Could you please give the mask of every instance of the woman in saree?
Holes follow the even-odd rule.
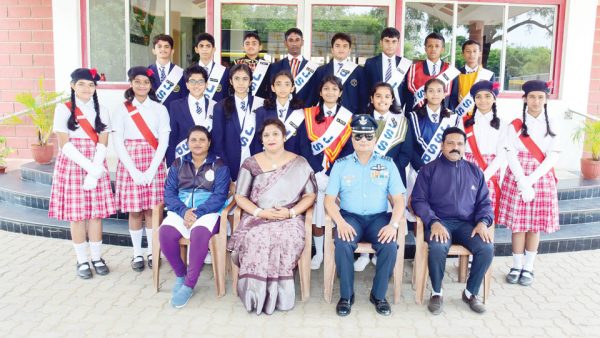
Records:
[[[275,309],[285,311],[293,309],[295,301],[295,293],[293,271],[297,264],[305,245],[304,212],[314,204],[317,189],[313,171],[305,159],[284,149],[286,130],[284,124],[278,119],[267,119],[258,133],[263,144],[264,151],[246,159],[240,169],[236,189],[235,200],[243,212],[240,223],[235,230],[227,246],[232,252],[232,259],[239,268],[239,279],[237,285],[238,294],[248,312],[272,314]]]

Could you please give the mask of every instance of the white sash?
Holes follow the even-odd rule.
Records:
[[[358,65],[350,61],[347,61],[338,72],[338,73],[334,75],[339,78],[341,82],[343,86],[347,80]]]
[[[178,84],[183,75],[183,69],[175,64],[172,69],[156,91],[156,96],[162,104],[166,100]]]
[[[265,77],[270,64],[268,61],[264,60],[258,60],[258,63],[255,68],[252,74],[251,93],[252,96],[255,96],[257,91],[262,83]]]
[[[352,118],[352,114],[349,110],[342,106],[333,120],[330,125],[322,136],[316,140],[311,143],[311,149],[314,156],[322,152],[332,144],[335,140],[342,132],[347,124],[349,124]]]
[[[469,91],[465,97],[461,101],[455,109],[455,113],[461,116],[470,111],[474,104],[474,99]],[[480,68],[476,78],[474,84],[482,80],[491,80],[494,74],[493,72],[484,68]]]
[[[450,65],[443,73],[439,74],[436,78],[441,80],[444,84],[447,87],[453,79],[460,74],[459,70],[453,66]],[[414,95],[415,100],[413,107],[419,105],[423,102],[425,98],[424,85],[416,91]]]
[[[286,128],[286,141],[290,139],[295,133],[297,129],[301,124],[304,120],[305,116],[304,115],[303,109],[298,109],[293,111],[287,119],[284,124]]]
[[[207,118],[203,121],[202,125],[207,128],[209,132],[212,130],[213,120],[213,114],[214,106],[216,102],[212,100],[208,100],[208,107],[206,107],[207,114]],[[175,148],[175,157],[176,159],[185,155],[190,152],[187,142],[187,139],[183,139]]]
[[[211,101],[217,91],[220,84],[222,78],[226,69],[223,65],[214,64],[214,66],[209,76],[206,89],[203,95]]]
[[[309,81],[316,71],[318,67],[318,65],[317,64],[310,61],[308,61],[302,70],[298,72],[294,81],[295,89],[296,93],[298,94],[301,90]]]
[[[442,120],[434,135],[427,146],[422,156],[422,161],[426,164],[432,161],[437,158],[441,149],[440,145],[442,140],[442,135],[444,131],[448,128],[452,126],[456,126],[457,122],[460,117],[456,114],[452,114],[449,118],[444,117]]]
[[[251,156],[250,148],[251,142],[253,138],[256,131],[256,116],[255,112],[258,108],[263,106],[264,100],[259,97],[254,97],[252,106],[250,110],[246,115],[244,119],[243,124],[241,127],[242,130],[240,136],[241,149],[240,166],[241,166],[245,159]]]
[[[375,146],[374,152],[380,155],[385,156],[391,148],[393,144],[394,138],[398,133],[399,130],[404,129],[406,132],[407,124],[407,119],[400,115],[391,115],[387,120],[384,129],[379,137]]]
[[[405,76],[409,69],[412,64],[412,60],[402,57],[399,63],[392,73],[392,77],[386,82],[392,86],[394,95],[396,100],[396,105],[401,105],[401,98],[400,87],[404,80]]]

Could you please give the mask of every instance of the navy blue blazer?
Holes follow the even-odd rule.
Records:
[[[162,104],[169,110],[171,102],[178,99],[187,97],[188,91],[185,81],[185,76],[182,76],[177,85],[171,93],[167,98]],[[160,80],[160,75],[156,63],[147,66],[154,72],[153,79],[153,89],[156,91],[159,87],[161,83]],[[169,73],[175,67],[175,63],[170,63]]]
[[[367,92],[365,94],[370,95],[371,91],[376,83],[384,81],[384,78],[382,62],[383,56],[380,54],[371,58],[367,59],[364,66]],[[402,58],[399,56],[395,56],[396,65],[398,64]]]
[[[229,99],[234,100],[233,95],[220,101],[215,105],[213,115],[212,141],[211,144],[216,155],[223,158],[230,170],[232,180],[236,182],[241,164],[241,143],[240,139],[241,129],[241,122],[238,117],[237,110],[234,102],[232,102],[234,110],[228,119],[225,115],[224,103]],[[255,133],[250,145],[251,156],[261,151],[257,143],[259,138]],[[254,101],[254,97],[248,95],[249,101],[249,105],[251,108]]]
[[[166,154],[166,159],[169,166],[175,159],[175,148],[179,143],[187,138],[190,128],[196,125],[193,119],[192,114],[189,109],[188,100],[188,96],[174,101],[170,104],[170,124],[171,130],[169,138],[169,145]],[[205,107],[209,106],[209,100],[205,97]]]
[[[264,107],[260,107],[256,113],[256,123],[257,131],[261,129],[264,121],[271,118],[278,119],[278,114],[276,108],[268,109]],[[304,128],[304,124],[298,127],[298,128],[295,134],[286,141],[284,145],[285,150],[292,152],[299,155],[299,139],[298,135],[300,128]],[[288,110],[286,114],[286,119],[290,116],[292,111],[295,110],[288,106]],[[260,146],[260,143],[257,139],[257,145]],[[260,135],[256,137],[260,140]]]
[[[409,117],[409,113],[414,110],[413,107],[415,101],[413,93],[408,89],[408,83],[410,79],[406,78],[402,85],[401,91],[402,101],[402,107],[405,114],[408,119]],[[458,93],[458,76],[452,82],[452,86],[450,94],[444,100],[447,109],[453,110],[456,106],[457,97]],[[424,74],[429,76],[429,70],[426,64],[423,67]],[[419,60],[414,62],[414,64],[419,63],[426,63],[426,60]],[[442,63],[447,64],[446,61]]]
[[[301,92],[296,94],[297,98],[301,100],[307,106],[311,100],[311,96],[313,93],[313,88],[315,85],[315,80],[316,74],[313,75],[307,84],[303,87]],[[291,73],[291,69],[288,58],[284,56],[284,58],[270,66],[270,78],[271,82],[275,75],[281,71],[290,71]],[[299,68],[298,73],[300,73],[308,62],[304,57]],[[270,85],[269,90],[270,92]]]
[[[345,107],[354,114],[358,114],[366,111],[366,107],[368,102],[368,94],[366,91],[366,84],[363,67],[359,66],[358,65],[343,85],[343,91],[341,101],[341,105]],[[328,63],[319,67],[313,76],[314,80],[313,92],[309,105],[312,106],[316,105],[320,98],[319,87],[323,79],[327,75],[333,75],[334,69],[333,60]]]

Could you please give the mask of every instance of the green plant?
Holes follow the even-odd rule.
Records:
[[[583,137],[584,141],[584,149],[589,150],[592,155],[592,160],[596,161],[600,161],[600,121],[588,120],[574,132],[572,136],[572,141],[580,141]]]
[[[15,150],[11,148],[6,145],[6,137],[0,136],[0,167],[5,166],[6,166],[6,157],[13,152]]]
[[[15,98],[15,101],[21,104],[27,109],[24,114],[29,118],[37,129],[38,144],[42,146],[46,145],[52,133],[53,126],[54,112],[56,104],[63,101],[62,96],[62,92],[46,91],[43,85],[44,79],[43,77],[39,79],[39,94],[35,96],[32,92],[25,92],[17,94]],[[25,123],[19,116],[15,116],[8,120],[8,123]]]

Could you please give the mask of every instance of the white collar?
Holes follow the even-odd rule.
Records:
[[[437,66],[438,66],[437,72],[440,73],[442,63],[441,59],[438,59],[437,63],[436,61],[435,63],[428,59],[426,59],[426,62],[428,66],[428,68],[433,68],[431,67],[435,64]]]
[[[487,113],[483,114],[478,109],[475,114],[475,120],[477,124],[477,121],[482,120],[489,123],[493,118],[493,112],[491,111]]]
[[[204,68],[208,68],[209,72],[211,71],[212,67],[212,66],[214,63],[214,61],[210,61],[209,64],[205,65],[199,60],[198,63],[199,66]]]
[[[191,94],[188,94],[188,102],[191,104],[195,105],[197,101],[198,102],[201,104],[202,107],[204,104],[204,97],[202,97],[199,99],[194,98]]]
[[[328,108],[324,103],[323,106],[323,112],[326,117],[333,116],[336,114],[337,110],[337,105],[336,105],[332,108]]]
[[[289,107],[290,101],[288,100],[284,106],[281,106],[278,100],[276,99],[275,98],[276,103],[276,107],[278,114],[280,109],[284,109],[287,113],[287,111]]]
[[[152,103],[149,102],[152,101],[149,96],[147,96],[143,103],[141,103],[136,99],[138,98],[134,98],[132,102],[132,105],[137,106],[135,107],[142,106],[148,106]]]
[[[159,64],[157,60],[156,65],[158,70],[160,71],[160,68],[163,67],[164,67],[165,71],[165,74],[168,74],[170,69],[171,63],[172,62],[169,62],[163,66],[164,65]]]
[[[296,58],[300,63],[304,61],[302,54],[301,54],[296,57]],[[287,56],[288,61],[292,62],[291,61],[293,60],[294,56],[292,56],[292,55],[288,53]]]
[[[526,120],[525,123],[528,123],[532,120],[536,122],[536,123],[543,124],[545,125],[546,121],[545,115],[542,111],[537,117],[534,117],[527,112]]]
[[[75,103],[77,107],[82,107],[94,109],[94,105],[93,98],[90,98],[85,104],[83,101],[76,97],[75,99]]]
[[[429,119],[434,123],[439,123],[441,120],[441,106],[439,107],[437,111],[433,111],[429,106],[426,106],[427,111]],[[433,114],[437,114],[437,119],[434,119]]]
[[[395,64],[395,55],[391,57],[387,56],[386,54],[382,52],[381,54],[382,56],[382,60],[385,62],[387,62],[387,60],[391,60],[393,64],[394,62]]]
[[[248,107],[249,101],[249,95],[244,98],[245,99],[241,99],[236,95],[234,93],[235,102],[237,107],[241,107],[241,103],[244,102],[246,103],[246,112],[248,112],[250,111],[250,107]]]
[[[467,65],[465,63],[465,70],[468,75],[468,73],[477,72],[479,70],[479,66],[476,66],[476,68],[471,68]]]
[[[387,113],[383,114],[380,113],[375,110],[373,112],[373,116],[376,121],[379,121],[380,119],[380,117],[382,117],[384,121],[388,121],[387,120],[391,113],[388,111]]]

